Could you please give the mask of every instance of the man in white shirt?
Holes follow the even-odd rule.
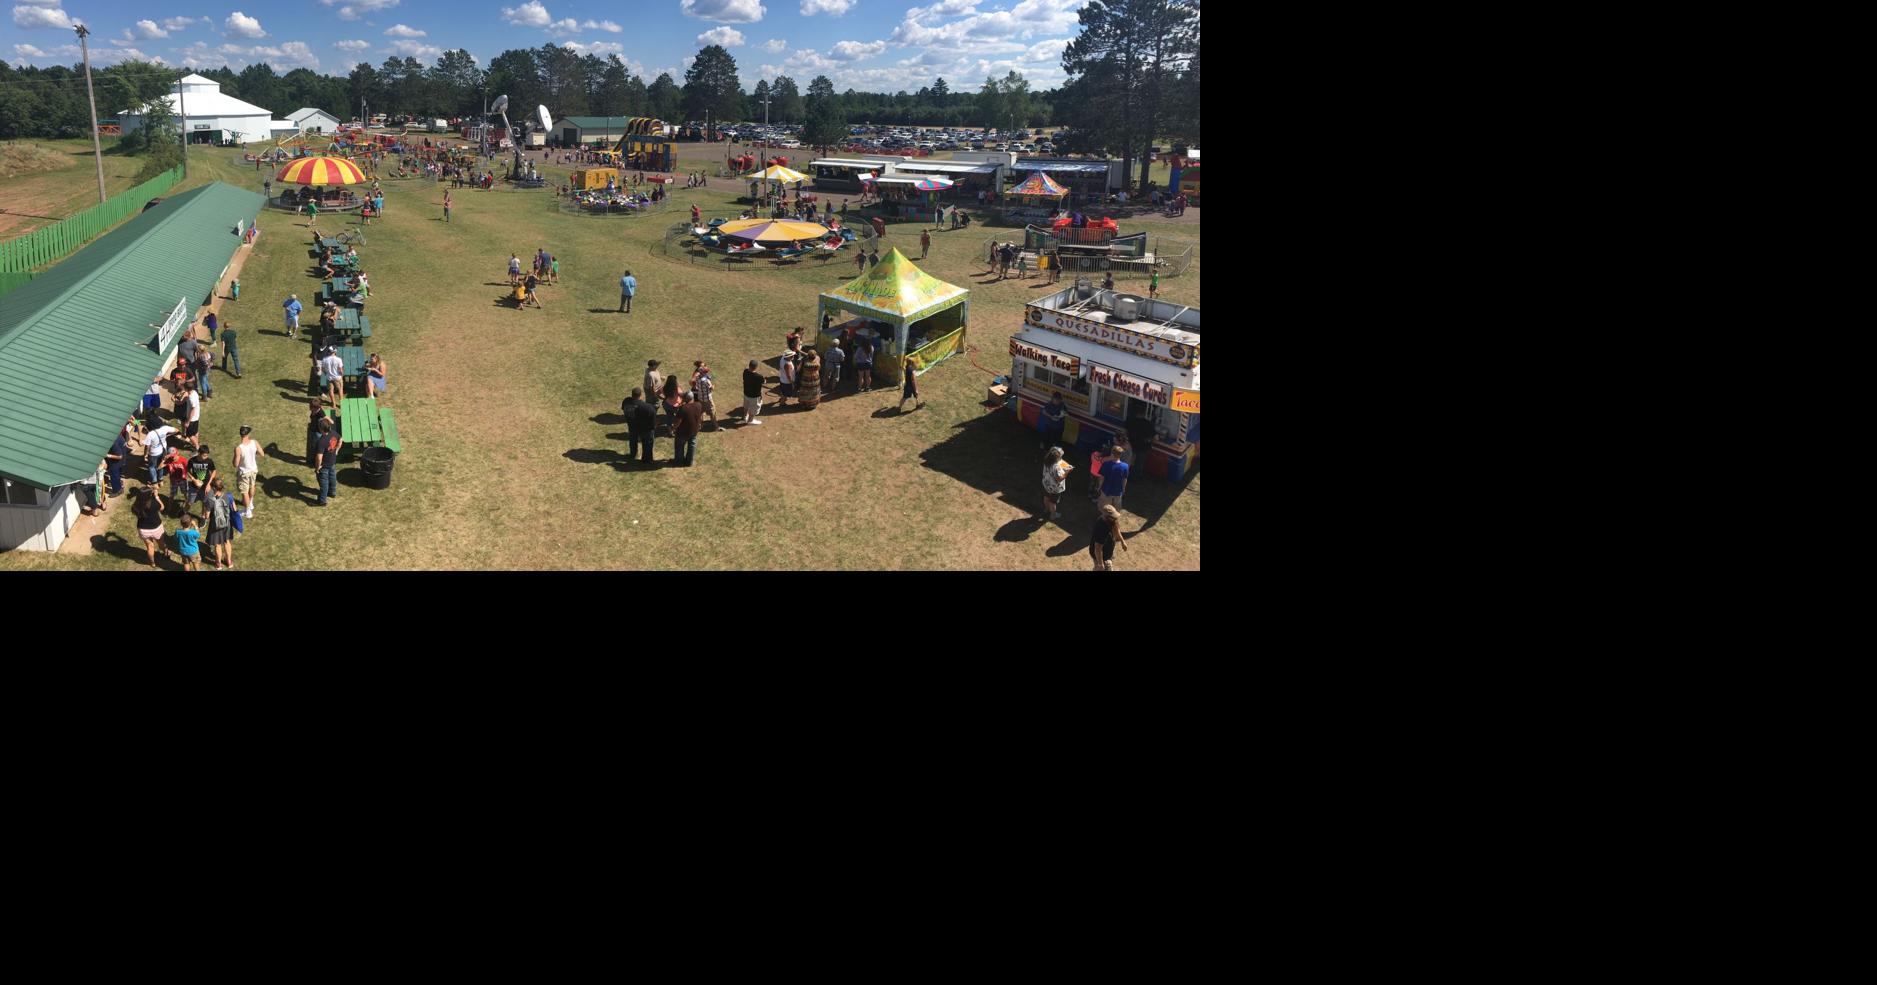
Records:
[[[343,393],[343,381],[344,369],[342,360],[334,349],[318,362],[324,377],[328,393],[334,407],[338,409]]]
[[[199,430],[201,405],[195,382],[191,381],[186,385],[177,407],[185,422],[181,435],[190,442],[192,446],[199,446],[198,434]]]
[[[244,502],[243,517],[252,519],[253,514],[253,493],[258,474],[258,460],[266,456],[265,452],[251,436],[252,426],[243,424],[240,428],[241,440],[234,450],[237,470],[237,489]]]
[[[164,425],[148,432],[142,441],[148,465],[150,485],[154,487],[158,482],[161,461],[167,453],[167,439],[170,434],[178,433],[178,429],[174,426]]]

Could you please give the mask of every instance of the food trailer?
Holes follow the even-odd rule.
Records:
[[[925,274],[895,247],[866,273],[841,287],[820,295],[817,324],[823,314],[856,316],[849,321],[833,323],[828,332],[817,334],[817,344],[823,352],[851,329],[856,336],[870,338],[875,349],[874,379],[886,383],[899,383],[902,363],[918,376],[945,359],[964,351],[969,291]]]
[[[1063,444],[1083,452],[1094,450],[1120,434],[1136,446],[1136,466],[1174,481],[1182,479],[1198,460],[1200,440],[1199,365],[1199,309],[1095,288],[1083,280],[1073,287],[1026,304],[1024,328],[1011,337],[1011,394],[1020,420],[1028,427],[1041,428],[1043,407],[1058,393],[1068,407]]]
[[[817,190],[857,194],[864,190],[863,175],[880,176],[891,174],[896,166],[901,163],[901,158],[877,157],[862,158],[831,158],[815,160],[809,164],[809,172],[813,178]]]

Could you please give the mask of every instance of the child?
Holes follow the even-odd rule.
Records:
[[[160,464],[168,476],[170,498],[174,501],[181,502],[185,494],[189,464],[189,458],[183,454],[181,448],[171,445]]]
[[[1101,466],[1104,460],[1103,450],[1098,448],[1091,453],[1089,497],[1091,503],[1099,501],[1101,484],[1100,479]]]
[[[182,557],[184,571],[198,571],[199,558],[200,532],[196,527],[196,520],[193,514],[185,512],[181,519],[181,523],[175,535]]]
[[[196,501],[206,501],[209,494],[209,480],[216,475],[216,465],[209,452],[209,446],[205,443],[198,447],[195,455],[188,460],[187,493],[185,499],[185,509]]]

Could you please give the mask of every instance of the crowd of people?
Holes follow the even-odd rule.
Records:
[[[111,497],[125,494],[123,471],[139,455],[145,484],[129,497],[148,565],[156,567],[158,555],[178,558],[185,570],[233,569],[233,534],[253,517],[254,491],[262,451],[251,435],[253,428],[243,424],[233,446],[234,492],[230,490],[209,443],[202,438],[203,404],[213,396],[211,373],[218,364],[232,378],[241,379],[237,331],[212,310],[196,325],[191,325],[178,345],[175,364],[166,379],[152,384],[138,411],[129,416],[100,465],[98,476],[87,487],[86,515],[104,513]],[[167,420],[162,403],[166,391],[173,403]],[[178,525],[172,534],[165,517],[174,517]]]

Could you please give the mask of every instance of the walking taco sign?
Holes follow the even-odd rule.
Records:
[[[1114,326],[1032,304],[1027,306],[1027,320],[1031,325],[1079,338],[1107,347],[1134,353],[1168,364],[1188,368],[1197,365],[1199,346],[1197,336],[1170,328],[1148,327],[1138,328]]]

